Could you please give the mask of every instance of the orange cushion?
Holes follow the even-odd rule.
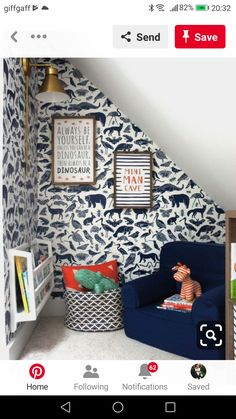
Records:
[[[70,266],[62,265],[61,267],[63,275],[65,286],[67,290],[78,291],[80,291],[84,292],[88,290],[84,288],[79,284],[79,282],[75,280],[73,271],[76,270],[85,269],[90,270],[96,272],[100,272],[102,275],[107,277],[111,279],[116,283],[120,282],[119,281],[117,265],[117,260],[111,260],[113,261],[106,262],[101,264],[88,266],[84,265]]]

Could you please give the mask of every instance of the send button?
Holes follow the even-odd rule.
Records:
[[[113,27],[113,46],[116,48],[167,48],[168,46],[168,27],[166,26],[142,25],[134,26],[131,25],[129,26],[118,25]]]

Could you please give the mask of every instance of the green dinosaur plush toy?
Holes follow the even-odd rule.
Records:
[[[74,270],[74,274],[75,280],[79,282],[83,287],[95,292],[95,293],[99,294],[105,291],[112,290],[118,288],[118,284],[113,282],[112,280],[108,278],[103,276],[100,272],[94,272],[89,270],[83,269],[79,270]]]

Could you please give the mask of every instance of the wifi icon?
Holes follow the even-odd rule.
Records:
[[[163,4],[157,4],[156,7],[158,10],[158,11],[163,12],[165,11],[165,5]]]

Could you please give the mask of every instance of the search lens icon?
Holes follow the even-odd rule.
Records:
[[[209,339],[211,339],[215,341],[217,340],[215,334],[216,333],[212,330],[208,330],[206,333],[206,337]]]

